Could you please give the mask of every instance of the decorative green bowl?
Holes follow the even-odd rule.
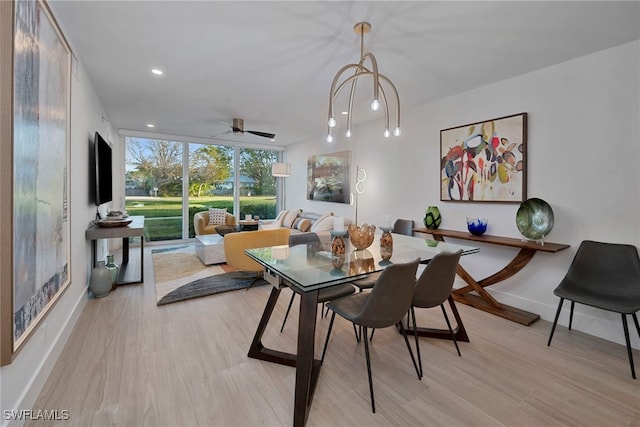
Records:
[[[551,206],[543,200],[538,198],[531,198],[522,203],[519,208],[516,215],[516,224],[520,232],[525,238],[533,240],[538,240],[542,239],[549,234],[553,227],[554,223],[554,215]]]

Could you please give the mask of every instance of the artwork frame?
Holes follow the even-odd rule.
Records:
[[[0,215],[0,251],[2,255],[0,294],[0,361],[2,365],[10,364],[55,304],[70,286],[71,255],[70,203],[71,79],[72,55],[70,47],[45,1],[16,0],[0,10],[0,18],[3,24],[11,22],[6,35],[3,31],[1,53],[2,63],[10,63],[8,76],[3,65],[0,95],[3,111],[0,122],[4,131],[0,134],[2,181],[1,198],[10,202],[3,205]],[[8,224],[13,229],[7,230],[4,224]]]
[[[527,200],[527,112],[515,114],[441,130],[440,135],[440,197],[440,201],[520,203]]]
[[[351,151],[345,151],[309,156],[307,162],[307,199],[310,200],[350,204],[350,173]]]

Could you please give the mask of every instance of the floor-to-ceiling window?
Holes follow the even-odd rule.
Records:
[[[279,160],[279,150],[248,148],[190,142],[181,142],[163,139],[125,136],[125,208],[130,215],[145,215],[145,237],[151,241],[173,240],[194,237],[193,218],[194,213],[213,207],[225,208],[239,219],[244,219],[246,215],[258,216],[263,219],[275,218],[277,203],[276,181],[271,174],[271,164]]]
[[[125,208],[130,215],[145,215],[145,237],[149,240],[169,240],[182,238],[182,217],[183,193],[182,189],[183,169],[183,144],[175,141],[126,137],[125,169]]]
[[[193,221],[193,215],[197,212],[213,208],[226,208],[229,213],[235,214],[234,203],[233,176],[235,153],[234,147],[219,145],[210,145],[195,143],[189,143],[188,194],[188,213],[190,224],[188,234],[189,238],[194,236]]]
[[[276,215],[276,188],[275,179],[271,174],[271,164],[278,162],[278,152],[270,150],[241,148],[239,154],[239,205],[240,219],[244,219],[248,215],[261,218],[274,218]]]

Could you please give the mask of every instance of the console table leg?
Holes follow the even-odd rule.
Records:
[[[527,326],[539,319],[539,315],[500,303],[493,298],[484,288],[510,278],[522,269],[532,259],[536,252],[540,251],[555,253],[568,248],[570,245],[545,242],[544,246],[536,242],[513,238],[487,235],[476,236],[459,231],[452,230],[417,228],[413,232],[431,234],[436,241],[445,242],[444,237],[474,241],[518,248],[520,249],[516,256],[504,267],[494,274],[483,279],[477,281],[459,265],[457,273],[468,285],[454,290],[452,294],[455,301],[469,305],[481,310]]]
[[[129,259],[129,239],[128,237],[124,237],[123,240],[123,248],[122,263],[128,263]]]
[[[487,304],[496,308],[500,308],[500,304],[485,290],[483,288],[461,265],[457,265],[457,273],[469,286],[461,289],[457,289],[452,292],[456,295],[461,296],[472,290],[477,292],[483,300],[485,300]]]
[[[455,301],[472,306],[481,310],[527,326],[539,319],[539,315],[533,313],[500,303],[493,298],[484,288],[512,276],[526,265],[536,252],[525,248],[521,250],[518,254],[507,266],[488,278],[478,281],[473,278],[462,266],[458,265],[457,273],[468,285],[462,288],[456,289],[452,292]],[[474,290],[478,295],[469,294]]]

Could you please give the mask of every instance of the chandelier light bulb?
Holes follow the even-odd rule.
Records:
[[[350,138],[352,134],[350,129],[349,128],[346,132],[346,137],[349,138]]]
[[[336,122],[335,118],[331,117],[330,117],[328,121],[328,126],[331,128],[335,127],[337,123]]]
[[[375,99],[371,102],[370,107],[372,111],[378,111],[380,107],[380,102],[376,99]]]
[[[330,134],[328,134],[326,140],[328,143],[332,143],[333,141],[334,140],[332,135]]]
[[[401,135],[401,131],[399,127],[396,127],[394,131],[394,136],[399,136]]]
[[[384,137],[387,138],[390,136],[390,132],[389,129],[385,129],[384,133]]]

